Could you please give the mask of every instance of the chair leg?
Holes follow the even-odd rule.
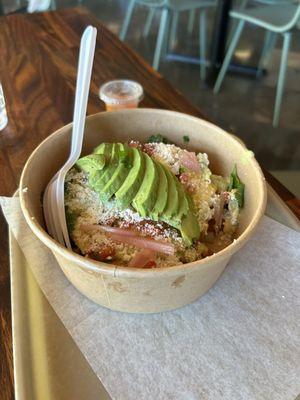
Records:
[[[273,122],[273,126],[277,127],[279,122],[280,112],[282,100],[282,96],[284,88],[286,72],[287,63],[289,50],[292,34],[291,32],[287,32],[283,34],[283,44],[281,58],[280,68],[277,86],[275,105],[274,111]]]
[[[177,30],[178,23],[179,17],[179,13],[178,11],[174,11],[173,13],[172,20],[170,36],[169,45],[170,49],[173,46],[176,40]]]
[[[200,19],[199,34],[200,54],[200,79],[205,82],[206,76],[206,26],[206,10],[204,9],[205,10],[200,10]]]
[[[169,50],[170,38],[171,19],[171,13],[169,10],[168,13],[167,20],[165,26],[165,30],[162,47],[161,54],[160,58],[165,58]]]
[[[272,38],[269,45],[269,50],[267,54],[265,59],[263,67],[264,65],[265,69],[269,64],[271,59],[272,53],[275,47],[278,36],[279,35],[275,33],[272,37]]]
[[[133,11],[135,4],[135,0],[130,0],[130,2],[127,9],[123,24],[120,31],[119,38],[123,41],[124,41],[126,36],[131,19]]]
[[[238,21],[235,19],[231,19],[229,29],[229,34],[228,34],[226,43],[227,43],[226,50],[227,52],[228,47],[230,44],[232,40],[238,24]],[[240,3],[237,8],[238,10],[242,10],[246,8],[248,4],[249,0],[240,0]]]
[[[195,16],[196,16],[196,12],[195,10],[191,10],[189,13],[188,23],[188,27],[187,29],[189,34],[192,34],[194,26]]]
[[[222,65],[213,90],[214,94],[217,94],[219,91],[224,78],[230,63],[232,57],[243,29],[245,22],[246,21],[241,20],[238,24],[235,32],[232,39]]]
[[[270,55],[275,45],[276,39],[277,34],[273,32],[269,31],[267,31],[265,35],[264,43],[263,47],[258,64],[257,75],[258,78],[262,73],[263,68],[265,68],[270,58]]]
[[[153,19],[156,11],[154,7],[153,7],[149,10],[147,18],[143,32],[143,37],[147,37],[149,35]]]
[[[166,8],[162,9],[160,24],[156,45],[154,57],[152,67],[157,70],[159,67],[162,49],[163,46],[166,33],[166,28],[168,24],[169,10]]]

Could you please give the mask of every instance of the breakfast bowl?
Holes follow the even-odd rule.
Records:
[[[181,147],[183,135],[189,138],[188,149],[192,151],[201,151],[208,154],[211,170],[215,173],[229,176],[233,165],[237,166],[239,176],[245,185],[245,200],[234,241],[222,250],[199,260],[170,267],[146,269],[120,266],[93,260],[68,249],[56,242],[46,231],[43,215],[42,202],[43,193],[48,182],[63,164],[69,154],[72,124],[65,126],[53,133],[38,146],[29,158],[22,173],[20,184],[20,202],[25,219],[33,232],[53,254],[66,277],[81,293],[99,305],[118,311],[138,313],[152,313],[175,309],[193,302],[210,289],[219,278],[232,256],[244,246],[255,231],[264,212],[266,204],[266,188],[264,176],[253,154],[236,138],[214,125],[204,120],[176,112],[153,109],[129,109],[95,114],[86,119],[85,132],[82,155],[89,154],[100,142],[126,142],[134,139],[144,143],[149,136],[160,133]]]

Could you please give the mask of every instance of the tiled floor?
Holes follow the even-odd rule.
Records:
[[[254,151],[259,162],[267,169],[275,173],[284,184],[300,197],[300,32],[298,29],[294,35],[291,51],[289,57],[287,79],[279,128],[273,128],[271,122],[280,56],[281,37],[278,41],[266,76],[258,79],[232,74],[227,76],[219,96],[214,96],[211,87],[200,82],[199,66],[174,62],[162,61],[160,71],[171,83],[182,91],[191,101],[202,109],[217,124],[241,137],[250,149]],[[141,34],[147,13],[145,7],[137,6],[126,40],[129,45],[151,62],[158,28],[159,12],[157,14],[148,38],[142,38]],[[83,5],[90,9],[93,13],[113,31],[118,34],[129,0],[84,0]],[[263,31],[249,26],[245,30],[240,41],[236,57],[239,61],[254,65],[257,61],[263,40]],[[181,13],[177,39],[172,51],[177,53],[198,56],[198,23],[192,35],[187,35],[187,14]],[[57,0],[58,7],[66,7],[78,4],[76,0]],[[210,39],[214,15],[212,10],[209,15],[208,27]],[[208,48],[210,44],[208,39]]]

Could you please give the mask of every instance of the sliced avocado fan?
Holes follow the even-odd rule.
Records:
[[[195,239],[199,239],[200,233],[199,223],[196,217],[193,201],[187,193],[181,183],[168,167],[154,159],[139,149],[130,147],[126,144],[116,143],[102,143],[94,150],[93,154],[83,157],[77,161],[76,166],[87,174],[89,184],[94,191],[98,193],[101,201],[106,202],[114,196],[117,207],[122,210],[131,206],[143,217],[148,217],[156,221],[162,221],[179,230],[184,241],[187,245],[191,245]]]

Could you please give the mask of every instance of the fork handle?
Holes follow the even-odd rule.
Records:
[[[83,140],[85,121],[88,99],[91,77],[93,61],[95,49],[97,29],[89,25],[84,32],[81,40],[76,87],[73,121],[72,139],[71,146],[70,158],[75,159],[75,162],[81,153]]]

